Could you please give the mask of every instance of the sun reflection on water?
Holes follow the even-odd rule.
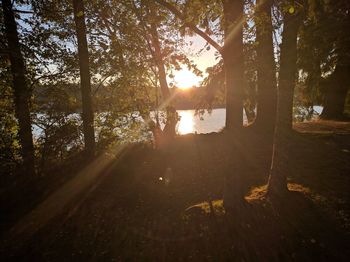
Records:
[[[179,134],[182,135],[195,132],[194,131],[194,117],[192,112],[190,111],[178,111],[179,116],[181,117],[177,127],[178,131]]]

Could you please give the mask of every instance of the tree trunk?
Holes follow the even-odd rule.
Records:
[[[3,16],[4,14],[5,31],[9,49],[9,56],[13,81],[13,88],[15,108],[15,114],[18,121],[19,129],[19,137],[21,145],[22,154],[24,167],[25,167],[27,172],[33,175],[35,174],[35,160],[31,126],[30,111],[29,102],[30,104],[31,91],[26,84],[25,73],[25,66],[23,57],[21,52],[16,22],[12,8],[11,0],[2,0]]]
[[[273,42],[273,32],[271,14],[271,9],[273,2],[272,0],[257,0],[256,4],[257,8],[255,16],[256,32],[256,40],[258,44],[257,49],[257,73],[258,79],[257,116],[255,121],[255,125],[258,129],[260,131],[266,134],[270,134],[272,140],[276,118],[277,98],[276,75],[276,68],[274,59]]]
[[[161,91],[163,101],[167,100],[170,96],[169,88],[167,83],[165,67],[161,50],[157,28],[154,24],[151,24],[151,29],[150,27],[152,44],[153,45],[154,51],[155,60],[157,65],[158,70],[158,74]]]
[[[342,119],[344,116],[344,110],[347,94],[350,87],[350,69],[349,65],[338,64],[335,70],[327,82],[326,91],[324,101],[324,107],[322,113],[320,117],[323,119]]]
[[[242,156],[239,147],[235,147],[235,140],[239,140],[239,136],[243,125],[243,97],[244,75],[243,44],[243,0],[223,0],[224,16],[225,40],[222,55],[224,61],[226,88],[226,129],[230,131],[228,144],[232,145],[233,152],[229,155],[232,158],[230,172],[225,176],[224,195],[224,206],[226,210],[236,210],[244,201],[244,195],[242,189],[242,185],[241,174],[239,166],[242,165],[241,158]]]
[[[274,142],[272,160],[270,175],[268,185],[268,194],[280,194],[288,191],[287,184],[287,173],[292,168],[288,156],[290,150],[290,146],[292,133],[292,123],[293,97],[297,72],[297,67],[296,63],[297,59],[297,34],[301,21],[301,16],[299,12],[295,12],[295,9],[289,9],[287,13],[284,16],[284,26],[282,34],[282,39],[280,63],[279,81],[278,90],[277,118],[274,138]]]
[[[164,137],[163,141],[167,142],[171,140],[176,134],[175,130],[178,119],[177,113],[171,102],[169,87],[167,82],[166,75],[165,67],[158,33],[156,25],[153,23],[151,23],[150,30],[152,43],[154,50],[153,54],[157,65],[158,71],[158,75],[161,91],[163,103],[166,103],[166,113],[167,119],[162,134]]]
[[[83,127],[85,148],[86,156],[89,158],[93,156],[95,152],[95,146],[94,123],[94,118],[92,106],[91,89],[88,48],[86,36],[86,30],[84,10],[84,5],[83,0],[73,0],[74,16],[76,27],[77,38],[78,44],[78,51],[80,74],[81,85],[82,101],[82,111]]]
[[[224,32],[225,36],[224,45],[222,52],[222,55],[224,62],[226,86],[226,129],[230,130],[242,128],[243,122],[243,97],[244,75],[243,44],[243,0],[223,0],[224,16]]]

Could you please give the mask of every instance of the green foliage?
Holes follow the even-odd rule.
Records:
[[[299,78],[300,84],[299,98],[303,105],[307,106],[323,104],[328,78],[333,72],[337,64],[349,63],[350,59],[349,53],[350,49],[349,19],[349,1],[342,1],[309,0],[306,6],[307,12],[299,34],[298,49],[298,66],[302,73],[301,77]]]
[[[13,110],[13,103],[11,98],[12,94],[9,86],[5,85],[4,83],[0,83],[0,120],[0,165],[1,173],[11,172],[16,164],[20,162],[20,149],[18,140],[17,136],[18,128],[17,122]]]
[[[112,142],[126,140],[149,139],[149,130],[142,124],[142,120],[150,117],[152,111],[161,104],[158,69],[150,35],[150,26],[155,26],[158,33],[162,57],[167,74],[171,77],[184,66],[200,77],[203,74],[185,50],[184,36],[194,34],[186,28],[186,23],[193,23],[219,43],[223,42],[222,0],[204,0],[168,1],[176,6],[185,16],[185,21],[179,20],[168,10],[150,0],[98,1],[86,1],[85,8],[94,111],[96,115],[95,125],[98,147],[101,151]],[[35,136],[35,143],[40,166],[49,166],[59,158],[63,161],[82,149],[81,97],[79,87],[79,72],[72,2],[68,0],[40,0],[38,1],[15,1],[16,15],[21,46],[26,65],[26,76],[33,93],[31,102],[32,120]],[[310,109],[314,105],[322,103],[324,96],[324,83],[331,74],[341,57],[349,57],[348,13],[349,9],[348,1],[309,0],[295,6],[289,1],[276,1],[277,6],[282,8],[279,14],[274,7],[273,24],[275,30],[280,30],[283,23],[283,12],[295,13],[301,10],[306,11],[298,42],[298,67],[300,71],[298,84],[295,96],[296,104]],[[14,113],[7,54],[7,44],[2,39],[0,43],[1,57],[0,68],[1,164],[12,167],[20,162],[17,123]],[[246,110],[253,111],[256,105],[257,82],[255,25],[265,17],[256,17],[254,0],[245,0],[244,29],[245,91],[244,104]],[[206,76],[200,89],[181,95],[184,100],[190,100],[199,109],[211,109],[225,104],[225,96],[223,62],[217,52],[218,64],[206,70]],[[0,23],[0,37],[4,40],[3,33],[3,23]],[[207,43],[199,53],[211,48]],[[274,49],[278,54],[278,38]],[[171,79],[169,85],[173,85]]]
[[[20,147],[17,135],[18,131],[18,127],[14,112],[13,96],[11,86],[9,83],[11,82],[11,76],[9,68],[9,62],[5,52],[1,52],[0,55],[0,124],[0,173],[11,173],[16,165],[21,161],[20,156]],[[6,46],[1,40],[0,43],[0,51],[5,50]],[[1,23],[0,38],[4,39],[3,38],[3,23]],[[0,21],[2,18],[2,12],[0,12]]]

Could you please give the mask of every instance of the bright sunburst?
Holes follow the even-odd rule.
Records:
[[[175,73],[174,79],[176,86],[177,86],[182,89],[186,89],[190,88],[194,86],[198,86],[200,81],[202,80],[201,77],[197,76],[187,69],[181,69],[181,70]]]

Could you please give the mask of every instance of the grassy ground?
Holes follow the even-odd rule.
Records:
[[[1,251],[3,259],[15,261],[178,261],[185,260],[208,261],[349,261],[350,243],[350,122],[323,122],[299,124],[294,128],[298,131],[293,138],[293,147],[289,153],[289,167],[288,173],[290,194],[278,200],[266,199],[264,194],[268,173],[271,150],[263,139],[247,131],[231,144],[224,134],[190,135],[179,137],[167,152],[157,152],[147,147],[137,146],[123,156],[120,161],[112,160],[106,168],[98,169],[101,176],[94,178],[92,186],[81,187],[85,183],[78,180],[72,188],[82,188],[81,192],[68,201],[62,199],[70,194],[69,188],[57,199],[42,206],[41,212],[33,212],[40,225],[33,230],[10,230],[3,238]],[[247,205],[230,214],[224,212],[221,199],[225,175],[239,171],[246,193]],[[29,222],[23,218],[17,225],[25,224],[29,228]],[[238,156],[242,161],[238,165],[232,160]],[[210,200],[214,208],[210,209]]]

